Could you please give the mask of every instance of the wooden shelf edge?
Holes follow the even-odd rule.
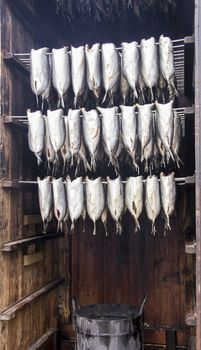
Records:
[[[63,232],[59,232],[57,233],[49,233],[36,236],[26,237],[28,238],[22,238],[18,240],[6,242],[2,243],[0,250],[2,252],[10,252],[14,251],[20,247],[23,246],[38,242],[44,241],[61,238],[64,237],[64,233]]]
[[[4,50],[3,55],[3,59],[6,63],[11,65],[16,68],[21,72],[27,77],[31,76],[29,71],[16,56],[12,53],[6,52]]]
[[[20,311],[22,308],[30,304],[37,299],[42,296],[48,293],[55,288],[64,282],[64,279],[62,278],[57,278],[57,279],[49,283],[37,291],[22,299],[17,302],[1,312],[0,315],[0,320],[3,321],[8,321],[13,318],[15,317],[16,312]]]
[[[41,338],[40,338],[28,349],[31,350],[37,350],[41,349],[42,346],[45,346],[46,343],[52,336],[55,337],[54,341],[56,344],[56,333],[58,332],[58,328],[50,328],[47,332],[42,335]]]

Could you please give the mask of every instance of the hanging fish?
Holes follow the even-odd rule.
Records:
[[[127,101],[129,94],[129,84],[127,80],[124,76],[123,71],[123,63],[122,54],[120,53],[119,52],[121,64],[121,68],[120,83],[120,93],[122,97],[123,101],[123,105],[125,105]]]
[[[112,101],[113,99],[113,95],[118,84],[119,74],[119,68],[118,53],[117,53],[115,45],[112,43],[105,43],[107,44],[102,44],[102,66],[103,82],[103,86],[105,90],[105,94],[102,103],[106,102],[107,95],[110,94]]]
[[[143,207],[143,180],[142,176],[138,176],[136,177],[129,177],[126,182],[125,189],[125,204],[126,206],[133,218],[135,223],[135,232],[139,231],[140,229],[140,225],[138,219],[142,211]]]
[[[72,84],[74,95],[74,107],[76,107],[78,98],[84,93],[85,85],[85,63],[84,46],[81,46],[77,48],[71,46],[71,55],[72,59],[71,70],[72,80]]]
[[[175,110],[173,111],[174,115],[174,127],[172,143],[171,147],[175,160],[176,163],[178,168],[180,168],[180,164],[184,164],[183,163],[178,154],[179,154],[180,147],[181,141],[182,127],[180,117],[178,113]]]
[[[44,121],[41,111],[31,112],[29,108],[27,111],[28,127],[28,141],[30,150],[34,153],[37,159],[38,165],[42,162],[41,158],[44,147],[45,128]]]
[[[137,85],[139,74],[139,54],[138,43],[134,41],[135,42],[128,43],[124,42],[121,44],[122,48],[123,68],[123,74],[124,76],[127,80],[133,92],[134,98],[138,99],[138,95],[136,87]]]
[[[141,105],[137,104],[138,112],[138,135],[141,147],[141,162],[143,162],[145,158],[145,152],[144,154],[145,148],[149,143],[153,134],[152,132],[153,126],[153,118],[152,109],[154,105],[155,104],[149,104]]]
[[[116,157],[115,156],[118,148],[119,140],[119,120],[117,116],[118,107],[105,108],[97,107],[98,111],[101,113],[102,117],[102,128],[103,146],[105,153],[108,155],[109,159],[109,165],[110,163],[116,167],[117,165]]]
[[[49,50],[47,47],[44,47],[37,50],[33,49],[32,48],[30,55],[30,75],[31,87],[33,92],[36,96],[37,104],[38,106],[38,96],[42,95],[46,90],[48,86],[50,79],[50,67],[49,58],[48,54]]]
[[[138,139],[137,134],[137,123],[135,111],[135,107],[133,106],[124,106],[120,105],[121,111],[121,119],[122,135],[124,146],[129,155],[131,156],[133,164],[136,170],[140,169],[139,168],[136,162],[136,156]]]
[[[50,169],[50,164],[53,163],[56,157],[56,155],[51,142],[49,128],[48,124],[48,120],[47,116],[44,116],[45,126],[45,154],[47,161],[48,165],[48,169]]]
[[[168,174],[170,175],[164,175],[162,172],[160,175],[160,182],[161,198],[162,206],[165,216],[165,221],[166,221],[165,225],[165,229],[171,230],[170,223],[170,217],[173,213],[175,209],[176,193],[176,187],[175,182],[174,173]]]
[[[101,126],[100,123],[100,118],[98,114],[97,110],[94,109],[86,112],[85,108],[82,108],[82,112],[83,116],[82,121],[83,125],[83,129],[84,141],[87,148],[89,152],[91,160],[91,167],[95,172],[96,166],[96,157],[99,149],[100,139]]]
[[[108,208],[113,219],[116,223],[116,234],[121,234],[122,230],[121,219],[123,213],[124,207],[124,197],[123,184],[122,184],[120,176],[113,180],[108,177],[107,178],[107,202]]]
[[[67,206],[67,202],[65,186],[62,178],[57,178],[59,179],[53,179],[52,182],[53,188],[54,208],[54,214],[58,222],[57,229],[58,230],[64,231],[66,222]]]
[[[90,48],[89,49],[89,45],[85,45],[86,60],[87,74],[87,81],[89,89],[93,92],[96,98],[99,99],[100,95],[101,82],[100,63],[100,44],[96,43]]]
[[[96,233],[96,222],[101,216],[104,210],[105,206],[105,202],[103,185],[101,182],[101,177],[95,178],[97,179],[92,180],[87,177],[86,178],[86,202],[87,212],[91,220],[93,221],[94,225],[93,235],[97,234]]]
[[[166,81],[168,85],[169,95],[172,100],[175,96],[179,96],[175,86],[174,81],[175,78],[174,73],[174,63],[173,48],[171,40],[169,37],[164,37],[162,34],[159,39],[159,47],[160,67],[160,71],[163,77]]]
[[[152,228],[151,232],[154,236],[156,232],[155,223],[156,219],[158,216],[160,212],[161,208],[160,198],[159,183],[158,179],[155,175],[151,175],[147,177],[146,182],[146,194],[145,205],[148,218],[152,221]]]
[[[67,195],[67,199],[69,214],[71,221],[71,233],[74,229],[74,224],[77,219],[82,215],[84,208],[84,190],[83,186],[82,177],[79,177],[74,180],[71,181],[70,177],[67,177],[66,185]]]
[[[53,216],[53,199],[52,186],[50,181],[50,177],[47,177],[42,180],[38,177],[37,176],[38,189],[39,203],[40,211],[43,223],[44,231],[45,234],[46,232],[46,231],[48,223],[49,222],[52,220]]]
[[[68,124],[69,145],[69,149],[71,157],[71,167],[73,164],[73,159],[77,157],[81,146],[81,133],[80,114],[80,110],[78,109],[74,109],[76,110],[69,109],[67,120]]]
[[[56,159],[58,160],[58,152],[62,147],[64,143],[65,137],[64,122],[63,113],[63,109],[58,109],[52,111],[48,110],[47,113],[48,126],[50,137],[51,143],[53,148],[55,152]]]
[[[71,157],[69,144],[69,140],[68,123],[68,116],[64,116],[64,122],[65,134],[65,138],[64,143],[61,149],[61,153],[63,160],[64,164],[63,169],[63,174],[66,168],[66,164],[67,166],[69,161],[70,161]]]
[[[158,83],[159,75],[158,66],[158,62],[157,49],[155,40],[152,36],[150,39],[142,39],[141,42],[141,72],[142,78],[146,86],[150,89],[151,95],[151,100],[154,101],[154,96],[153,89]]]
[[[174,126],[174,120],[173,105],[173,101],[171,101],[165,104],[161,104],[157,102],[155,103],[156,107],[155,122],[156,120],[156,129],[158,136],[166,151],[174,162],[174,157],[172,153],[171,147],[172,143]]]
[[[58,108],[61,104],[62,108],[65,108],[64,97],[68,90],[71,82],[70,71],[70,60],[68,51],[68,49],[65,45],[65,47],[58,49],[52,49],[52,82],[54,87],[57,92],[59,99]]]

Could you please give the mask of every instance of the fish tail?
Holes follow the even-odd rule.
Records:
[[[139,232],[141,229],[141,227],[139,223],[138,218],[135,223],[136,223],[135,229],[135,233]]]
[[[74,163],[73,158],[73,154],[71,157],[71,161],[70,166],[72,167]]]
[[[44,220],[43,223],[43,233],[46,234],[47,227],[48,223],[47,220]]]
[[[43,96],[42,99],[41,109],[43,112],[44,106],[44,100],[45,100]]]
[[[120,222],[118,221],[116,221],[116,233],[117,235],[121,235],[122,231],[122,226]]]
[[[94,223],[93,235],[96,235],[96,220]]]
[[[107,223],[105,222],[103,222],[104,228],[105,229],[105,233],[106,237],[108,236],[107,225]]]
[[[76,109],[77,103],[77,96],[74,96],[74,106]]]
[[[166,216],[165,229],[171,231],[170,222],[170,220],[169,215]]]
[[[63,96],[62,94],[60,98],[61,100],[61,105],[63,109],[65,109],[65,105]]]
[[[154,96],[153,89],[154,88],[150,87],[151,97],[152,102],[154,102]]]
[[[42,160],[40,156],[36,153],[37,154],[35,154],[37,158],[37,162],[38,166],[42,163]]]
[[[92,155],[91,160],[91,164],[90,164],[92,169],[95,171],[96,169],[96,162],[95,157],[96,156]]]
[[[173,154],[170,148],[170,146],[168,152],[169,150],[169,154],[173,162],[175,161]]]
[[[74,225],[75,227],[74,222],[75,221],[72,221],[70,229],[70,231],[71,235],[74,231]]]
[[[152,226],[151,233],[154,237],[156,233],[155,223],[155,219],[152,223]]]
[[[105,102],[107,97],[108,91],[106,90],[105,94],[102,101],[102,104]]]
[[[137,99],[138,99],[138,93],[136,87],[135,87],[133,91],[133,96],[134,100]]]

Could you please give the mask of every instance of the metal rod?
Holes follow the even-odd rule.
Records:
[[[20,180],[16,183],[23,185],[33,185],[31,184],[36,185],[37,183],[37,181],[28,181],[30,180],[24,181]],[[182,183],[184,185],[189,182],[187,181],[186,183],[186,178],[188,179],[189,177],[177,177],[179,178],[175,178],[175,182],[178,183]],[[121,182],[122,184],[126,184],[127,181],[123,180]],[[107,184],[107,181],[101,181],[102,184]],[[146,179],[141,180],[145,183],[146,181]],[[82,181],[83,184],[86,184],[86,181]],[[160,181],[160,179],[157,180]],[[64,183],[66,182],[64,181],[63,181]]]

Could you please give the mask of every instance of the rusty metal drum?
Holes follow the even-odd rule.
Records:
[[[77,307],[74,313],[74,321],[76,333],[76,350],[139,350],[143,349],[143,312],[144,302],[143,305],[138,309],[130,305],[122,304],[96,304],[78,308]]]

